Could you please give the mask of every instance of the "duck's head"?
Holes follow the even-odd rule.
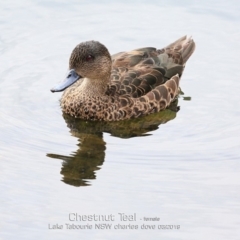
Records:
[[[97,41],[88,41],[79,44],[74,48],[70,57],[69,64],[69,71],[65,80],[50,90],[53,92],[59,92],[64,90],[71,85],[81,78],[96,79],[105,80],[107,81],[109,79],[111,71],[111,57],[107,49],[104,45]]]

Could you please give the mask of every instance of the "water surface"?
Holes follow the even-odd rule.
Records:
[[[0,178],[1,204],[0,233],[1,239],[80,239],[134,239],[238,239],[240,222],[239,163],[240,153],[239,98],[240,78],[237,52],[240,47],[240,6],[238,1],[222,1],[213,4],[208,1],[197,2],[193,1],[160,3],[156,1],[108,2],[50,1],[24,0],[20,2],[12,1],[0,2],[0,56],[1,60],[0,77],[0,159],[1,171]],[[185,95],[178,98],[179,112],[166,111],[150,118],[116,126],[96,125],[84,122],[72,121],[62,114],[58,100],[62,94],[52,94],[49,89],[64,78],[68,65],[68,59],[72,50],[79,42],[93,39],[103,42],[112,54],[120,51],[149,46],[163,47],[185,34],[191,34],[196,42],[197,48],[187,65],[181,81],[181,88]],[[114,215],[113,226],[119,224],[131,224],[140,226],[138,230],[116,229],[107,230],[94,229],[98,221],[70,221],[68,213],[76,213],[80,215]],[[140,229],[143,224],[181,226],[177,229]],[[68,229],[66,224],[93,224],[93,229],[78,230]],[[136,216],[136,220],[121,221],[119,213]],[[144,221],[144,217],[159,217],[160,221],[151,223]],[[62,230],[51,229],[54,224],[64,225]]]

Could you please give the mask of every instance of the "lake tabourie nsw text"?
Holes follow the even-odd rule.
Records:
[[[118,230],[130,229],[135,230],[140,229],[145,230],[149,229],[156,230],[154,229],[163,230],[179,230],[181,225],[175,224],[160,224],[160,217],[148,217],[144,216],[138,218],[136,213],[130,214],[121,213],[115,214],[109,214],[103,215],[95,214],[83,215],[76,213],[69,213],[68,218],[68,223],[61,224],[57,223],[53,224],[48,223],[48,229],[53,230],[69,229],[70,230],[88,230],[95,229],[104,230],[109,230],[113,229]]]

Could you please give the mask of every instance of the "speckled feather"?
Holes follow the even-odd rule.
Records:
[[[111,121],[116,121],[138,117],[160,111],[169,106],[179,93],[179,81],[187,61],[194,51],[195,47],[195,43],[192,39],[185,36],[175,42],[164,48],[159,50],[151,47],[138,49],[128,52],[124,52],[113,55],[110,60],[110,56],[104,45],[94,41],[79,44],[73,51],[70,60],[70,64],[69,68],[78,68],[85,69],[81,79],[65,90],[61,100],[61,104],[62,110],[66,113],[76,117],[88,120]],[[96,54],[96,65],[93,67],[84,62],[82,54],[88,53],[89,50],[94,57]],[[84,84],[87,80],[91,84]],[[103,89],[98,91],[96,88]],[[104,68],[105,73],[102,73]]]

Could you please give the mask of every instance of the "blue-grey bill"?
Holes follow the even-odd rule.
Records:
[[[59,92],[64,90],[70,86],[74,83],[80,78],[82,77],[80,76],[76,73],[74,69],[70,69],[68,74],[65,80],[57,85],[51,89],[51,92]]]

